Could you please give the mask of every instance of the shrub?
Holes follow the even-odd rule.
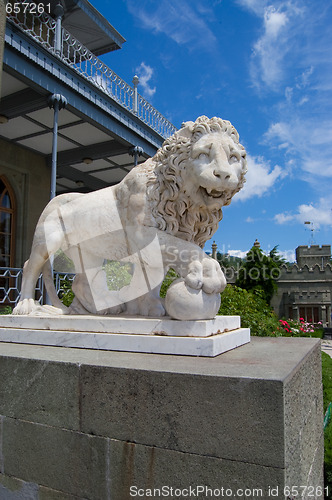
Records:
[[[173,282],[174,281],[179,278],[179,276],[171,267],[167,273],[161,286],[160,293],[160,297],[165,298],[166,294],[167,291],[169,287]]]
[[[12,312],[12,310],[11,306],[2,306],[4,307],[0,307],[0,315],[4,315],[13,313]]]
[[[74,292],[72,290],[72,280],[71,280],[67,278],[63,278],[61,284],[63,292],[61,296],[59,297],[63,304],[68,307],[70,306],[75,296]]]
[[[225,290],[221,295],[221,305],[218,314],[223,315],[237,315],[241,316],[241,323],[242,327],[250,327],[252,335],[261,336],[272,336],[276,334],[279,324],[277,317],[262,295],[258,290],[252,291],[248,291],[232,285],[227,285]]]

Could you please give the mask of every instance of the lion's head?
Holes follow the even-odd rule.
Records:
[[[230,122],[214,117],[210,119],[202,115],[194,122],[189,121],[183,124],[180,130],[165,141],[163,145],[152,159],[147,195],[152,207],[152,212],[158,228],[183,239],[193,242],[202,247],[209,238],[214,234],[222,217],[222,207],[230,204],[232,198],[242,187],[245,181],[244,177],[246,170],[246,153],[244,148],[239,142],[239,137],[237,132]]]

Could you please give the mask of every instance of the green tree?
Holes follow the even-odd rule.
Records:
[[[239,271],[239,273],[236,285],[242,289],[255,291],[257,295],[259,294],[270,304],[273,295],[277,289],[277,284],[276,280],[280,277],[280,267],[285,261],[277,252],[277,245],[272,249],[268,255],[264,254],[260,247],[258,245],[254,245],[247,254],[243,264]]]
[[[242,263],[242,259],[238,257],[232,256],[228,254],[224,254],[219,252],[217,252],[217,260],[222,268],[226,268],[233,267],[235,268],[240,266]]]

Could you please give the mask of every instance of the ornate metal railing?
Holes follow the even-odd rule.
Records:
[[[140,95],[136,94],[135,89],[129,85],[65,29],[62,26],[60,35],[57,32],[57,22],[45,12],[36,13],[32,14],[24,5],[31,5],[19,0],[14,5],[19,6],[16,10],[7,7],[7,19],[33,38],[47,50],[60,59],[66,64],[125,108],[137,116],[141,120],[158,133],[165,138],[173,134],[176,130],[175,126],[170,122],[147,101]],[[60,36],[60,42],[56,43]]]
[[[20,294],[23,270],[20,268],[10,268],[0,267],[0,305],[8,305],[14,308],[20,298]],[[59,298],[61,299],[64,294],[68,291],[68,283],[72,282],[76,274],[70,273],[54,272],[54,283]],[[44,304],[45,294],[45,290],[42,275],[40,275],[36,284],[36,299],[40,304]]]

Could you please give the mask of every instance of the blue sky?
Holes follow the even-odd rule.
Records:
[[[208,251],[214,239],[220,250],[243,256],[257,238],[266,252],[275,246],[291,260],[298,245],[309,244],[313,237],[315,244],[332,244],[332,234],[332,4],[331,0],[318,3],[314,0],[138,0],[91,0],[93,4],[127,40],[121,50],[103,56],[103,60],[120,76],[130,84],[135,73],[140,77],[139,92],[177,127],[185,120],[195,120],[199,115],[216,116],[232,121],[248,154],[247,182],[243,190],[234,197],[230,206],[224,208],[224,218],[212,240],[205,245]]]

